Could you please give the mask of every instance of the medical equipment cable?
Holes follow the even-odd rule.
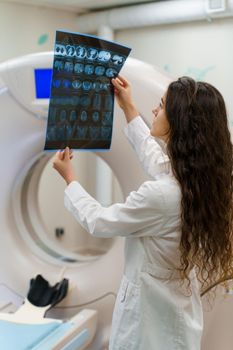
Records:
[[[68,309],[73,308],[86,306],[90,304],[94,303],[110,295],[114,296],[115,300],[116,298],[116,293],[110,292],[108,293],[106,293],[99,297],[95,299],[94,299],[82,304],[79,304],[67,306],[59,306],[53,308],[55,309]]]
[[[53,308],[55,309],[68,309],[80,307],[86,306],[90,304],[94,303],[110,295],[112,295],[116,300],[116,293],[111,292],[107,292],[109,293],[106,293],[97,298],[94,299],[82,304],[77,304],[66,306],[59,306]],[[0,283],[0,286],[4,286],[16,295],[21,298],[24,299],[24,296],[23,296],[15,291],[15,290],[9,287],[5,284],[4,283]]]

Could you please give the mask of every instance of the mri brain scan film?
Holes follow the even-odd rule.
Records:
[[[93,36],[76,33],[71,33],[57,30],[55,43],[52,80],[51,87],[48,119],[45,146],[45,150],[62,149],[68,146],[74,149],[105,150],[110,149],[111,145],[113,121],[114,93],[111,81],[113,77],[117,76],[129,54],[132,49],[114,42],[104,40]]]

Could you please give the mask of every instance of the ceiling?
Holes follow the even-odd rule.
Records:
[[[43,6],[47,7],[60,9],[64,9],[68,11],[75,11],[77,14],[87,12],[119,7],[136,4],[141,4],[145,3],[163,1],[168,1],[166,0],[156,0],[152,1],[148,0],[4,0],[0,2],[11,3],[15,3],[27,5],[38,6]]]

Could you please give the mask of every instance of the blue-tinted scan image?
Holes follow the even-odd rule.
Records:
[[[77,33],[70,33],[62,31],[57,31],[55,43],[53,69],[50,98],[49,110],[46,137],[45,150],[62,149],[68,146],[74,149],[94,149],[103,150],[110,149],[111,145],[113,121],[114,95],[113,87],[111,83],[111,79],[117,76],[129,54],[131,49],[117,43],[104,40],[100,38],[88,35]]]

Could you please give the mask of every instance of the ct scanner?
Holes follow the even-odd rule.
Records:
[[[40,216],[38,205],[38,186],[43,169],[54,153],[43,151],[49,100],[48,98],[36,98],[35,69],[52,68],[53,52],[45,52],[22,57],[0,64],[0,97],[1,119],[0,137],[1,151],[1,164],[0,181],[1,185],[0,208],[0,222],[1,234],[0,257],[1,264],[0,275],[0,321],[5,319],[3,315],[12,313],[16,315],[26,296],[30,279],[40,273],[53,284],[64,277],[70,281],[70,287],[66,298],[47,313],[46,317],[69,325],[66,331],[62,333],[61,340],[56,337],[56,342],[44,343],[40,347],[40,342],[29,349],[103,350],[107,349],[111,323],[112,312],[122,272],[124,258],[123,253],[124,241],[121,237],[114,240],[107,251],[100,256],[76,254],[69,252],[49,240]],[[113,137],[111,151],[97,153],[111,168],[119,182],[124,196],[141,184],[146,178],[134,153],[125,138],[122,131],[125,121],[121,111],[115,106]],[[134,98],[146,122],[150,125],[151,109],[159,101],[171,78],[150,65],[134,59],[128,59],[122,72],[132,83]],[[205,313],[205,327],[203,339],[203,350],[232,350],[233,338],[229,325],[233,320],[233,297],[220,288],[213,308]],[[224,332],[219,331],[220,324]]]

